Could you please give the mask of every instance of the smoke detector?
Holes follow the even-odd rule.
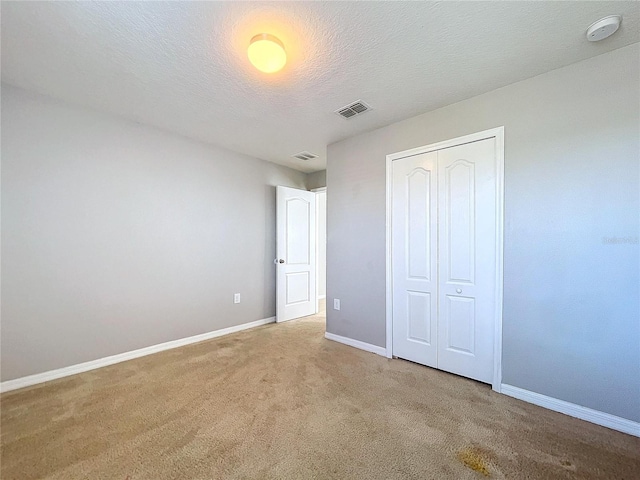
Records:
[[[357,115],[359,115],[371,109],[371,107],[362,101],[358,100],[335,111],[335,113],[347,119]]]
[[[292,155],[292,157],[305,161],[312,159],[319,157],[318,156],[314,154],[307,151],[304,151],[299,153]]]
[[[593,42],[602,40],[614,34],[618,29],[621,23],[622,17],[618,15],[613,15],[602,18],[588,27],[586,34],[588,40]]]

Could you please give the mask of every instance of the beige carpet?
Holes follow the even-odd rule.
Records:
[[[194,345],[172,350],[1,396],[2,479],[237,479],[448,479],[501,478],[516,479],[636,479],[640,477],[640,440],[491,392],[488,386],[404,361],[390,360],[324,339],[324,317],[317,316],[277,325],[270,325]]]

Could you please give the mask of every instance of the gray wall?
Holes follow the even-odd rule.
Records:
[[[76,108],[2,84],[2,298],[1,379],[8,380],[172,340],[269,317],[275,315],[275,184],[304,188],[305,174],[116,118]],[[233,293],[242,294],[242,303],[233,305]]]
[[[323,171],[319,171],[307,174],[306,185],[309,190],[317,188],[326,187],[326,170],[321,170]]]
[[[505,183],[503,379],[505,383],[633,420],[640,421],[639,184],[640,143],[639,139],[640,109],[639,48],[636,44],[328,146],[328,307],[334,298],[341,298],[341,311],[328,308],[327,331],[379,346],[385,346],[385,155],[503,125],[505,129]],[[607,243],[604,238],[621,237],[625,243]]]

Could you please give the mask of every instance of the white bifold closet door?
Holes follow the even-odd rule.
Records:
[[[496,309],[495,300],[496,276],[496,152],[495,137],[479,141],[403,158],[393,161],[392,214],[393,336],[393,354],[398,357],[488,383],[492,383]]]
[[[433,367],[437,367],[437,321],[438,317],[437,260],[437,151],[399,159],[393,162],[392,242],[393,294],[393,354],[399,357]]]

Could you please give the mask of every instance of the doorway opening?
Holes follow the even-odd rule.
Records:
[[[276,266],[276,321],[281,322],[316,314],[320,311],[324,312],[326,292],[326,188],[309,191],[289,187],[280,186],[276,187],[276,247],[277,257],[274,262]]]

